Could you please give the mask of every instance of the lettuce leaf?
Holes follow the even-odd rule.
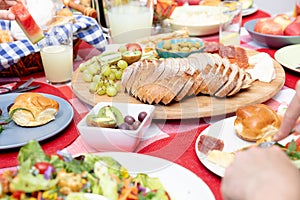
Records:
[[[22,163],[28,160],[32,161],[30,162],[33,163],[34,163],[42,161],[49,161],[50,159],[50,157],[44,153],[44,152],[39,143],[35,140],[31,140],[25,145],[21,148],[18,155],[18,159],[19,165],[22,165]]]

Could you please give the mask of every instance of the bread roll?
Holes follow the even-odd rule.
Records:
[[[55,119],[55,115],[56,115],[59,109],[59,105],[57,101],[37,93],[23,93],[16,97],[16,98],[12,107],[10,109],[8,113],[13,114],[12,118],[14,122],[20,126],[29,127],[38,126],[43,125]],[[15,109],[19,109],[20,107],[21,109],[14,112]]]
[[[269,137],[273,137],[275,133],[277,133],[279,129],[281,123],[281,119],[276,112],[266,105],[262,104],[257,104],[255,105],[251,105],[242,107],[237,110],[236,114],[236,118],[234,122],[234,127],[237,135],[242,139],[252,142],[256,142],[262,138]]]

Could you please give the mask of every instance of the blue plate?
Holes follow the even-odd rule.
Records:
[[[253,40],[259,44],[270,48],[277,49],[278,49],[285,46],[293,44],[299,44],[300,42],[300,36],[289,36],[275,35],[271,35],[259,33],[254,31],[254,27],[258,19],[254,19],[256,20],[251,20],[245,23],[244,26],[245,28],[249,33]]]
[[[72,106],[68,102],[61,98],[53,95],[45,94],[41,94],[47,97],[56,100],[59,104],[59,110],[56,116],[55,120],[52,121],[44,125],[36,127],[22,127],[17,125],[13,122],[9,123],[10,124],[4,126],[4,130],[0,135],[0,149],[6,149],[11,148],[20,147],[26,144],[30,140],[34,140],[41,141],[46,139],[57,134],[69,125],[73,118],[74,112]],[[2,110],[4,116],[7,116],[7,106],[14,102],[14,100],[20,93],[10,93],[12,94],[1,95],[0,103],[0,107]]]
[[[185,42],[190,42],[194,44],[200,42],[200,47],[198,50],[186,52],[176,52],[170,51],[163,49],[164,42],[168,41],[168,40],[164,40],[160,42],[156,45],[156,50],[160,58],[181,58],[188,57],[190,54],[195,53],[203,52],[204,48],[204,41],[198,38],[179,38],[177,39],[173,39],[169,40],[172,43],[170,44],[175,44]]]

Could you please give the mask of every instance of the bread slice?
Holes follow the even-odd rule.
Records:
[[[17,96],[12,107],[10,108],[9,112],[12,117],[13,120],[17,125],[27,127],[31,127],[43,125],[55,119],[55,115],[56,115],[59,109],[59,104],[57,101],[50,98],[46,97],[41,94],[37,93],[32,93],[28,92],[30,93],[24,93]]]

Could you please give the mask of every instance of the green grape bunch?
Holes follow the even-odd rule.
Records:
[[[83,80],[89,84],[89,90],[91,93],[95,93],[99,95],[106,95],[111,97],[116,96],[119,90],[121,85],[121,81],[124,69],[127,69],[128,63],[120,58],[117,60],[105,61],[101,60],[101,56],[95,56],[79,65],[79,69],[83,74]]]

